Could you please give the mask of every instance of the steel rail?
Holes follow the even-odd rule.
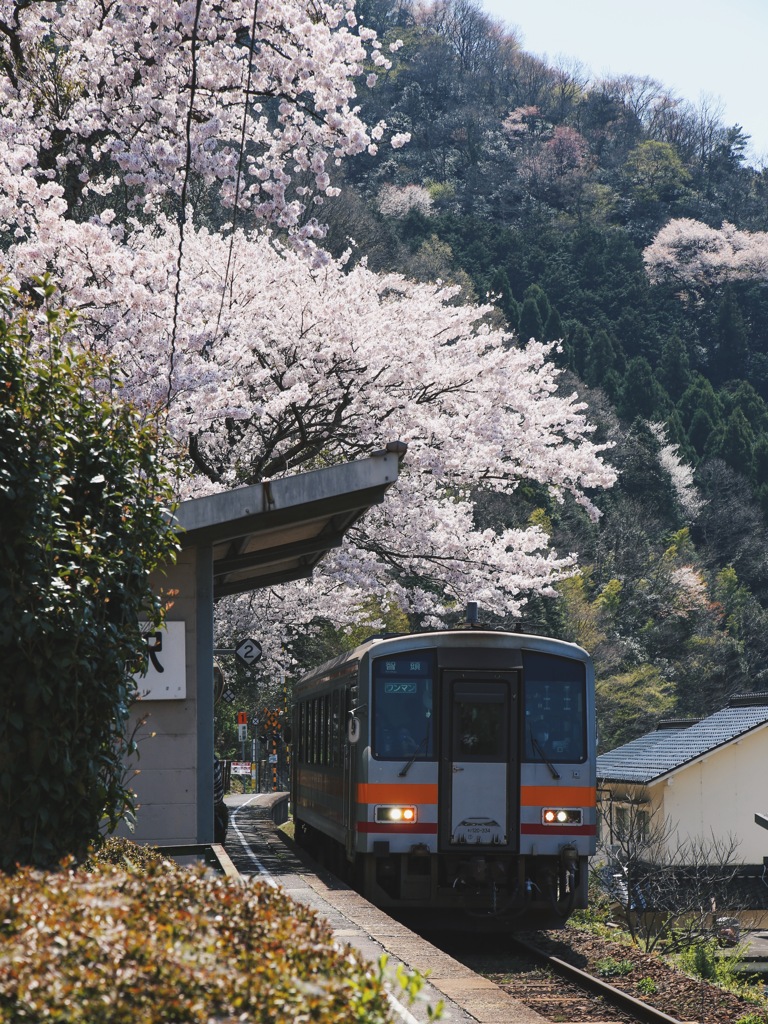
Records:
[[[685,1024],[679,1020],[602,980],[548,953],[536,946],[514,936],[510,936],[511,942],[532,957],[549,965],[553,971],[580,987],[601,996],[614,1005],[632,1015],[643,1024]]]

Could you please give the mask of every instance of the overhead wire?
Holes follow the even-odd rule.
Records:
[[[192,148],[191,131],[197,88],[197,59],[199,24],[202,4],[202,0],[196,0],[195,11],[191,39],[190,99],[185,128],[185,160],[178,217],[179,235],[171,333],[166,406],[166,417],[170,409],[175,363],[181,283],[181,276],[185,231],[187,198],[191,164],[191,152]]]

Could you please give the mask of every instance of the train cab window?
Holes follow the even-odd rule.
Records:
[[[458,685],[454,694],[453,735],[453,759],[459,761],[497,761],[506,760],[507,736],[505,708],[506,683],[489,683],[484,686],[465,690]]]
[[[523,741],[524,759],[529,762],[550,761],[557,763],[580,763],[586,760],[586,680],[584,664],[574,660],[536,652],[523,651],[524,677],[524,732]]]
[[[372,752],[374,757],[379,759],[406,760],[412,758],[417,760],[434,759],[435,743],[435,718],[433,708],[434,655],[430,652],[413,651],[373,660],[373,713]]]

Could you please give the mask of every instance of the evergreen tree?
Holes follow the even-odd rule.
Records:
[[[725,387],[719,394],[719,398],[725,413],[729,414],[736,408],[741,409],[755,434],[768,432],[768,406],[752,385],[748,381],[740,380]]]
[[[619,413],[628,420],[638,416],[648,419],[663,419],[668,403],[666,395],[656,379],[649,362],[643,357],[636,357],[630,361],[622,385],[618,402]]]
[[[549,341],[557,341],[563,339],[564,333],[563,325],[559,313],[555,307],[552,307],[544,327],[544,340]]]
[[[747,376],[749,348],[747,327],[738,301],[731,288],[726,287],[717,314],[714,339],[715,348],[712,357],[712,367],[716,380],[722,382],[736,378],[742,378]]]
[[[698,411],[704,412],[709,419],[712,426],[718,426],[721,422],[722,415],[721,404],[710,382],[700,374],[695,373],[689,385],[681,397],[677,407],[683,424],[690,433],[694,417]]]
[[[489,290],[497,305],[504,313],[509,323],[513,329],[517,327],[520,317],[520,307],[514,298],[507,273],[503,268],[497,268],[492,275],[489,285]]]
[[[530,297],[524,299],[520,316],[518,328],[518,334],[521,341],[526,344],[532,337],[538,340],[543,340],[544,336],[544,328],[538,306],[534,298]]]
[[[584,363],[584,378],[587,384],[593,387],[600,386],[603,382],[608,371],[617,369],[617,361],[616,352],[613,341],[607,331],[601,329],[597,331],[590,341]]]
[[[755,483],[759,488],[768,483],[768,436],[763,434],[757,438],[754,445],[753,452],[753,471]]]
[[[688,430],[687,437],[689,443],[698,456],[703,456],[708,449],[711,438],[715,428],[711,418],[704,408],[697,408],[694,413]]]
[[[585,379],[585,361],[592,340],[589,332],[583,324],[579,322],[569,332],[568,341],[569,367],[583,379]]]
[[[721,458],[727,465],[748,478],[752,478],[753,468],[755,436],[742,410],[737,407],[729,416],[723,428],[715,432],[710,439],[706,454],[711,457]]]
[[[660,364],[656,372],[659,382],[673,401],[677,402],[691,382],[690,364],[687,351],[678,334],[674,334],[663,342]]]
[[[602,389],[610,400],[615,405],[618,403],[622,388],[622,379],[618,372],[614,369],[610,369],[604,376],[601,385]]]
[[[547,295],[543,288],[537,284],[531,284],[525,291],[523,298],[525,299],[532,298],[536,303],[542,323],[546,324],[551,312],[551,305]]]

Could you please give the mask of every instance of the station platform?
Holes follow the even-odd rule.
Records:
[[[493,983],[470,970],[370,903],[341,881],[316,864],[280,831],[273,818],[273,811],[279,807],[280,797],[274,793],[226,797],[230,811],[230,826],[225,849],[239,875],[245,879],[258,878],[280,887],[293,899],[312,909],[329,923],[337,942],[351,946],[375,966],[384,953],[387,957],[387,971],[391,978],[392,1006],[395,1017],[406,1024],[428,1024],[427,1007],[444,1002],[443,1020],[454,1024],[545,1024],[545,1018],[505,993]],[[398,966],[429,976],[420,1000],[407,1007],[395,978]]]

